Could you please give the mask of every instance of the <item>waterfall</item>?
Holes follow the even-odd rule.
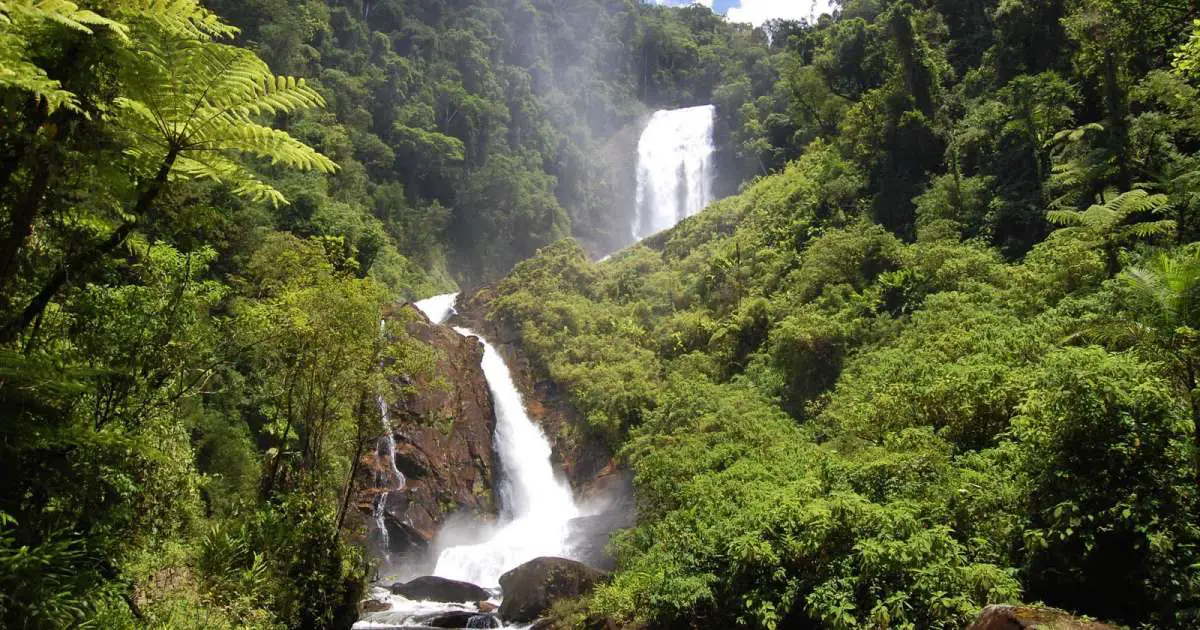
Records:
[[[458,294],[454,293],[436,296],[414,303],[414,306],[424,314],[435,324],[442,324],[455,312],[454,307]]]
[[[527,415],[522,398],[502,357],[492,345],[473,331],[463,328],[454,328],[461,335],[478,337],[485,346],[481,365],[495,404],[496,418],[494,445],[503,476],[498,491],[503,513],[500,527],[490,539],[477,544],[446,548],[439,556],[434,576],[467,581],[486,587],[497,587],[502,573],[539,556],[565,556],[569,520],[580,515],[569,486],[557,477],[551,461],[551,446],[544,433]],[[416,307],[438,324],[452,313],[455,296],[440,296],[416,303]]]
[[[395,461],[395,452],[396,446],[390,421],[389,406],[381,391],[377,396],[383,432],[376,445],[377,462],[386,463],[387,468],[376,469],[375,488],[383,490],[376,495],[373,504],[373,514],[380,544],[385,559],[390,557],[390,542],[385,520],[385,511],[389,492],[404,490],[407,480],[397,467]],[[381,335],[385,330],[385,321],[380,321]]]
[[[636,213],[631,232],[635,241],[673,227],[680,221],[699,212],[712,201],[714,107],[709,105],[675,110],[660,110],[653,115],[639,141],[637,170]]]

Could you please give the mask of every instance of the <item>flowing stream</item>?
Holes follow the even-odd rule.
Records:
[[[440,555],[433,575],[474,583],[486,588],[499,587],[499,578],[505,572],[539,556],[567,556],[566,542],[569,520],[580,515],[570,487],[556,475],[551,462],[551,445],[541,429],[529,419],[521,396],[503,359],[492,345],[471,330],[455,328],[461,335],[479,337],[485,348],[482,366],[496,408],[496,424],[493,438],[503,477],[498,489],[505,525],[489,540],[478,544],[447,548]]]
[[[639,140],[636,197],[636,211],[632,232],[635,242],[675,226],[678,222],[699,212],[712,201],[713,163],[714,148],[713,139],[715,108],[711,105],[683,109],[658,111],[652,117]]]
[[[385,521],[385,513],[388,497],[391,492],[404,490],[407,480],[397,467],[395,461],[395,441],[391,428],[389,407],[382,393],[377,397],[384,433],[376,443],[376,460],[387,463],[387,467],[376,472],[375,487],[382,490],[375,498],[373,504],[373,513],[380,551],[386,562],[390,562],[389,536]],[[385,321],[380,321],[381,334],[385,328]]]

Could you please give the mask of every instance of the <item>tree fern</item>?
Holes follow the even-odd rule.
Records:
[[[97,29],[105,29],[126,43],[131,43],[129,25],[139,23],[153,23],[154,30],[179,37],[205,40],[236,35],[237,29],[222,22],[218,16],[201,6],[198,0],[120,0],[105,5],[110,15],[106,17],[68,0],[0,0],[0,89],[14,89],[27,92],[44,104],[50,113],[62,108],[79,110],[78,98],[32,61],[29,49],[30,34],[53,24],[93,36]]]
[[[231,183],[239,194],[276,203],[286,202],[282,195],[256,177],[235,158],[241,156],[262,159],[285,167],[329,173],[337,168],[331,160],[286,133],[258,123],[256,117],[323,107],[324,99],[300,78],[274,76],[265,63],[248,50],[209,41],[164,37],[149,43],[126,64],[130,94],[115,101],[124,114],[118,119],[134,141],[128,152],[134,159],[154,167],[169,155],[171,178],[204,178]]]
[[[132,23],[139,20],[151,22],[161,31],[180,37],[207,40],[232,37],[238,33],[238,29],[221,21],[220,17],[204,8],[198,0],[122,0],[118,4],[116,10],[119,17]]]
[[[1137,189],[1123,193],[1104,203],[1093,205],[1084,211],[1066,210],[1050,211],[1047,216],[1050,222],[1060,225],[1082,227],[1099,235],[1144,238],[1169,234],[1175,227],[1175,222],[1171,220],[1143,221],[1135,220],[1141,216],[1163,214],[1171,210],[1169,197],[1162,194],[1152,194],[1144,190]]]
[[[65,0],[0,0],[0,88],[24,91],[43,103],[50,112],[63,108],[78,110],[78,99],[32,61],[29,46],[30,34],[49,25],[57,25],[92,35],[95,28],[106,28],[123,39],[127,38],[128,30],[125,26]]]

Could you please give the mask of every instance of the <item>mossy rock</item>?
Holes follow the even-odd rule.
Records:
[[[556,601],[578,597],[591,591],[598,583],[607,578],[607,574],[578,562],[562,558],[542,557],[526,563],[506,573],[500,578],[503,600],[499,611],[501,618],[510,623],[529,623],[547,613]]]

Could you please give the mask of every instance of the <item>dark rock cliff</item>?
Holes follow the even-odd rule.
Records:
[[[480,365],[484,348],[478,339],[462,337],[448,327],[435,325],[410,305],[404,305],[388,316],[403,320],[411,337],[434,353],[434,366],[430,374],[411,377],[400,400],[389,400],[390,422],[396,444],[395,464],[407,479],[405,490],[388,492],[384,499],[384,522],[388,532],[389,552],[395,556],[418,560],[450,513],[464,511],[486,518],[497,510],[491,492],[494,468],[492,440],[495,418],[492,399]],[[387,464],[371,452],[358,481],[361,490],[355,505],[370,520],[379,491],[372,488],[376,471]]]

